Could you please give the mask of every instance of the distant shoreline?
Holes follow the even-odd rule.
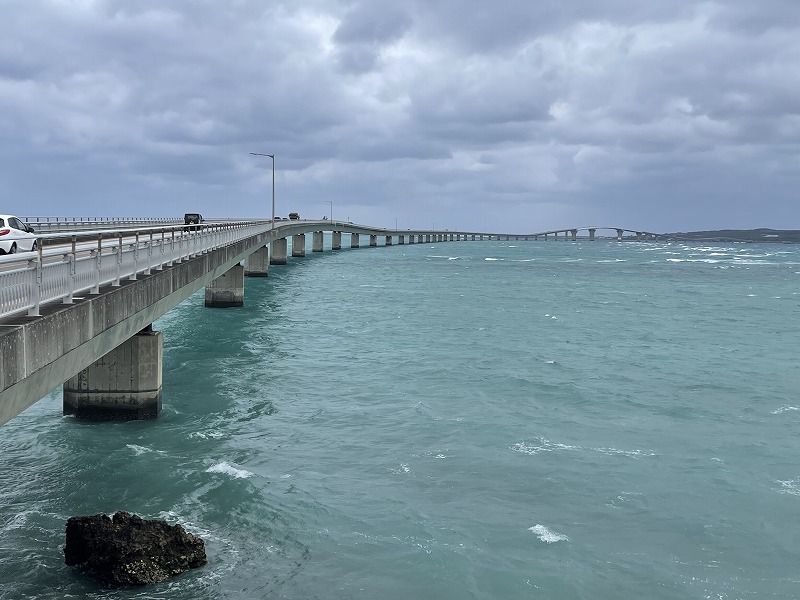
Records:
[[[731,229],[667,233],[659,235],[659,239],[685,241],[743,242],[750,243],[800,243],[800,230],[780,230],[763,228],[745,230]]]

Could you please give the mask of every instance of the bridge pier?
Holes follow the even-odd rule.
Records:
[[[312,252],[323,252],[324,240],[324,232],[320,231],[313,233],[312,246]]]
[[[385,246],[392,246],[393,244],[393,236],[389,235],[388,235],[386,236],[385,237]]]
[[[240,307],[244,305],[244,268],[239,263],[205,287],[205,306],[213,308]]]
[[[622,241],[623,235],[623,230],[621,229],[616,229],[617,235],[617,241]]]
[[[370,235],[369,242],[369,246],[372,247],[377,247],[377,235]]]
[[[572,241],[577,241],[577,229],[572,229],[571,231]]]
[[[292,257],[305,257],[305,234],[293,234],[292,241]]]
[[[398,245],[404,245],[405,243],[405,236],[403,235],[399,235],[398,238]]]
[[[596,228],[590,228],[588,229],[589,233],[589,241],[595,241],[595,238]]]
[[[416,239],[414,235],[412,234],[413,235],[409,235],[409,244],[415,244],[415,239]]]
[[[341,231],[332,231],[332,250],[341,250],[341,235],[342,235]]]
[[[359,234],[357,233],[351,233],[351,248],[359,248]]]
[[[149,326],[71,378],[63,384],[63,414],[94,420],[120,420],[155,419],[162,409],[162,380],[163,346],[162,334]]]
[[[261,247],[245,259],[244,274],[247,277],[268,277],[269,255],[267,247]]]
[[[636,232],[636,237],[637,241],[642,241],[642,236],[643,236],[642,232]]]
[[[419,234],[417,240],[418,243],[424,243],[424,238],[423,234]]]
[[[286,238],[280,238],[271,242],[270,247],[270,265],[287,265],[287,248],[288,246]]]

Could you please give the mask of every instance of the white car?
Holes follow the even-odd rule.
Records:
[[[36,251],[38,244],[33,228],[25,224],[15,216],[9,215],[0,215],[0,254],[12,254],[18,252]]]

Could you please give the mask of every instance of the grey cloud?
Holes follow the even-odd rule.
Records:
[[[289,4],[165,0],[72,2],[7,0],[0,26],[0,154],[5,162],[0,191],[52,214],[85,210],[121,214],[133,205],[157,214],[177,214],[189,203],[205,214],[252,215],[262,208],[268,169],[248,152],[275,152],[279,205],[318,211],[328,198],[357,220],[359,214],[395,220],[403,210],[426,225],[456,211],[462,223],[513,223],[525,228],[567,226],[560,219],[616,220],[651,229],[729,226],[782,226],[796,218],[791,191],[800,184],[796,90],[800,87],[798,14],[792,1],[744,2],[589,0],[531,2],[511,0],[495,6],[473,0],[410,1],[400,4],[381,1],[302,0]],[[504,204],[503,215],[486,209],[495,202]]]

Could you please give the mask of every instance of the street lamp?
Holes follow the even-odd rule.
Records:
[[[330,204],[330,220],[333,221],[332,216],[332,206],[333,202],[331,201],[325,201]]]
[[[251,155],[262,156],[268,157],[272,159],[272,228],[274,228],[275,212],[275,154],[264,154],[260,153],[250,152]]]

